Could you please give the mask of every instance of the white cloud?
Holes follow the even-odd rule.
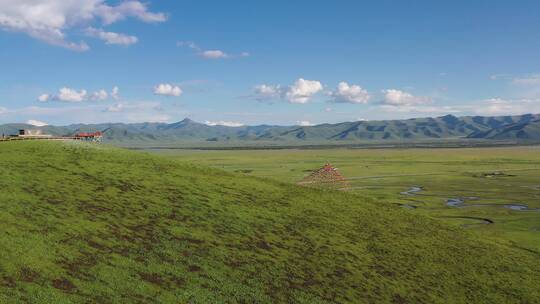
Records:
[[[178,97],[183,93],[182,89],[178,86],[170,84],[164,83],[158,85],[154,87],[154,94],[157,95],[169,96]]]
[[[107,100],[109,96],[109,95],[105,90],[101,89],[101,90],[95,92],[91,94],[90,99],[90,100],[99,101]]]
[[[235,127],[239,127],[244,126],[244,124],[239,122],[225,121],[205,121],[205,124],[211,126],[220,126]]]
[[[65,87],[60,89],[58,94],[53,97],[54,100],[66,102],[81,102],[87,99],[87,91],[83,89],[79,91],[69,88]]]
[[[48,94],[42,94],[37,98],[39,102],[45,102],[49,101],[50,97],[50,95]]]
[[[256,100],[261,101],[266,101],[278,98],[280,98],[282,90],[280,86],[278,85],[271,85],[261,84],[263,85],[258,85],[254,87],[253,92],[253,96]]]
[[[307,80],[300,78],[291,86],[289,86],[285,92],[285,98],[291,103],[296,103],[303,104],[308,103],[313,96],[323,90],[322,84],[318,81],[311,80]]]
[[[332,101],[336,103],[344,103],[361,104],[365,104],[369,101],[371,97],[368,92],[368,91],[364,89],[357,85],[350,85],[346,82],[340,82],[337,87],[335,91],[331,92],[328,94],[332,97]]]
[[[121,112],[124,108],[125,107],[124,104],[120,103],[116,103],[118,104],[115,104],[106,108],[105,111],[106,112]]]
[[[229,58],[229,55],[224,52],[220,50],[207,50],[200,53],[200,56],[207,59],[220,59]]]
[[[128,46],[134,44],[138,42],[138,37],[112,32],[107,32],[102,29],[97,29],[90,27],[86,31],[87,36],[98,38],[102,40],[107,44],[112,45],[119,45]]]
[[[309,121],[301,120],[302,121],[297,121],[296,124],[300,126],[313,126],[314,124]]]
[[[118,86],[114,86],[112,89],[110,96],[111,94],[111,97],[115,100],[119,100],[120,98],[119,94],[119,90]]]
[[[209,59],[228,59],[238,57],[249,57],[251,53],[247,52],[242,52],[237,55],[233,55],[229,54],[224,51],[218,49],[210,50],[206,50],[200,47],[195,43],[191,41],[178,41],[176,45],[179,47],[186,47],[191,49],[195,51],[200,58]]]
[[[39,127],[47,126],[48,124],[44,122],[37,120],[29,120],[25,122],[27,123],[25,124],[27,124]]]
[[[167,21],[167,16],[163,13],[153,13],[148,11],[147,5],[139,1],[129,0],[123,2],[116,6],[111,6],[103,4],[104,0],[95,0],[92,2],[103,3],[101,4],[97,6],[95,14],[102,19],[104,24],[108,25],[125,19],[129,17],[133,17],[148,23],[155,23]]]
[[[415,96],[407,92],[402,91],[394,89],[388,89],[382,91],[384,98],[382,102],[384,105],[399,106],[406,106],[410,107],[412,106],[426,104],[431,102],[431,99],[429,97],[419,96]]]
[[[90,94],[84,89],[78,90],[66,87],[62,87],[57,94],[41,94],[37,99],[41,102],[53,101],[68,102],[98,101],[102,101],[107,100],[109,96],[113,97],[118,95],[118,87],[113,88],[113,91],[110,96],[106,90],[101,89]],[[116,95],[115,93],[116,88]]]
[[[319,81],[311,80],[306,80],[300,77],[295,83],[289,86],[283,87],[279,85],[269,85],[265,84],[254,86],[252,97],[256,100],[261,101],[268,101],[274,99],[280,99],[288,101],[290,103],[306,104],[312,99],[312,97],[323,90],[323,86]]]
[[[81,26],[85,26],[95,23],[106,25],[131,17],[136,18],[144,22],[163,22],[168,18],[162,13],[155,13],[149,12],[147,6],[139,1],[132,0],[124,1],[115,6],[110,6],[103,0],[0,0],[0,29],[15,32],[20,32],[50,44],[78,51],[85,51],[90,48],[84,41],[76,42],[67,40],[67,35],[72,31],[77,32]]]

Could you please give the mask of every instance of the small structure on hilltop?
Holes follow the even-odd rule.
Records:
[[[321,168],[313,172],[298,183],[300,185],[318,187],[330,188],[340,190],[346,190],[350,189],[350,185],[346,178],[339,172],[337,168],[333,167],[331,164],[327,163]]]
[[[49,134],[44,134],[42,130],[38,129],[32,130],[21,129],[18,133],[18,137],[22,138],[33,139],[43,138],[44,139],[50,138],[53,136]]]
[[[103,132],[97,131],[99,132],[83,132],[76,134],[74,138],[77,140],[87,141],[96,142],[101,142],[103,138]]]
[[[96,142],[100,143],[103,139],[104,132],[99,131],[97,132],[81,132],[73,135],[63,136],[57,136],[48,134],[44,134],[42,130],[38,129],[32,130],[22,129],[19,130],[17,135],[13,135],[5,136],[3,133],[1,138],[0,136],[0,141],[30,140],[72,140],[81,141]]]

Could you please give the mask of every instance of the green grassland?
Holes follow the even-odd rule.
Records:
[[[523,147],[452,149],[330,149],[318,150],[210,151],[159,150],[158,153],[182,160],[255,176],[271,178],[291,183],[295,183],[328,161],[338,168],[345,177],[351,178],[352,192],[360,196],[376,199],[379,205],[395,205],[402,204],[409,207],[409,212],[424,214],[452,224],[465,225],[467,229],[475,231],[486,237],[493,237],[516,246],[540,252],[540,211],[518,211],[503,207],[509,204],[527,205],[531,209],[540,209],[540,147]],[[446,205],[446,200],[456,198],[473,198],[464,200],[467,207],[456,208]],[[414,186],[422,187],[423,191],[411,196],[400,194]],[[470,218],[490,219],[494,224],[485,225],[483,221]]]
[[[454,165],[422,163],[422,152],[319,151],[225,152],[175,154],[176,160],[144,153],[78,143],[42,142],[8,142],[0,144],[0,253],[0,302],[7,303],[395,303],[540,303],[538,254],[442,221],[391,204],[392,195],[411,186],[400,179],[359,180],[354,186],[393,186],[349,193],[295,186],[290,183],[327,160],[338,164],[348,176],[408,173],[431,169],[459,170],[474,160],[456,153],[438,161],[455,161]],[[525,168],[537,166],[525,150],[507,160],[522,160],[507,164],[503,152],[497,162],[501,167]],[[414,179],[414,184],[422,183],[428,194],[442,189],[429,190],[438,178],[426,176],[422,180]],[[250,174],[275,177],[279,180],[209,168],[205,163],[231,170],[255,170]],[[496,164],[484,163],[478,169],[492,169]],[[450,181],[476,177],[448,177]],[[393,153],[403,153],[401,163]],[[485,157],[478,155],[476,162],[485,162]],[[420,163],[412,167],[408,160]],[[420,201],[425,197],[411,197]]]

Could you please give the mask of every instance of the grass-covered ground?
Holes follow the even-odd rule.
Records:
[[[326,162],[330,162],[340,169],[345,177],[351,178],[352,192],[362,197],[375,198],[380,205],[390,205],[403,204],[416,207],[408,212],[425,214],[451,224],[464,225],[468,229],[479,233],[485,237],[489,237],[540,253],[540,211],[519,211],[503,207],[510,204],[526,205],[531,209],[540,209],[540,147],[525,147],[454,149],[376,149],[372,150],[356,149],[297,150],[217,151],[157,150],[157,152],[184,161],[188,161],[254,176],[267,177],[292,183],[297,182],[312,171],[320,167]],[[459,208],[448,206],[445,201],[456,198],[465,199],[465,207]],[[411,196],[399,194],[415,186],[422,187],[423,191]],[[494,223],[487,225],[481,219],[490,219]]]
[[[305,188],[282,182],[239,174],[135,152],[70,143],[36,142],[0,143],[0,302],[67,303],[375,303],[540,303],[538,254],[489,239],[461,228],[385,203],[373,196]],[[305,168],[316,166],[314,161]]]

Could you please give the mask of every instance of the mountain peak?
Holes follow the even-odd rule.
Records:
[[[449,124],[454,124],[460,121],[459,118],[451,114],[447,114],[449,115],[442,116],[441,119],[445,122]]]
[[[185,118],[181,121],[177,123],[179,124],[186,124],[195,123],[195,121],[191,120],[192,119],[185,117],[187,118]]]

